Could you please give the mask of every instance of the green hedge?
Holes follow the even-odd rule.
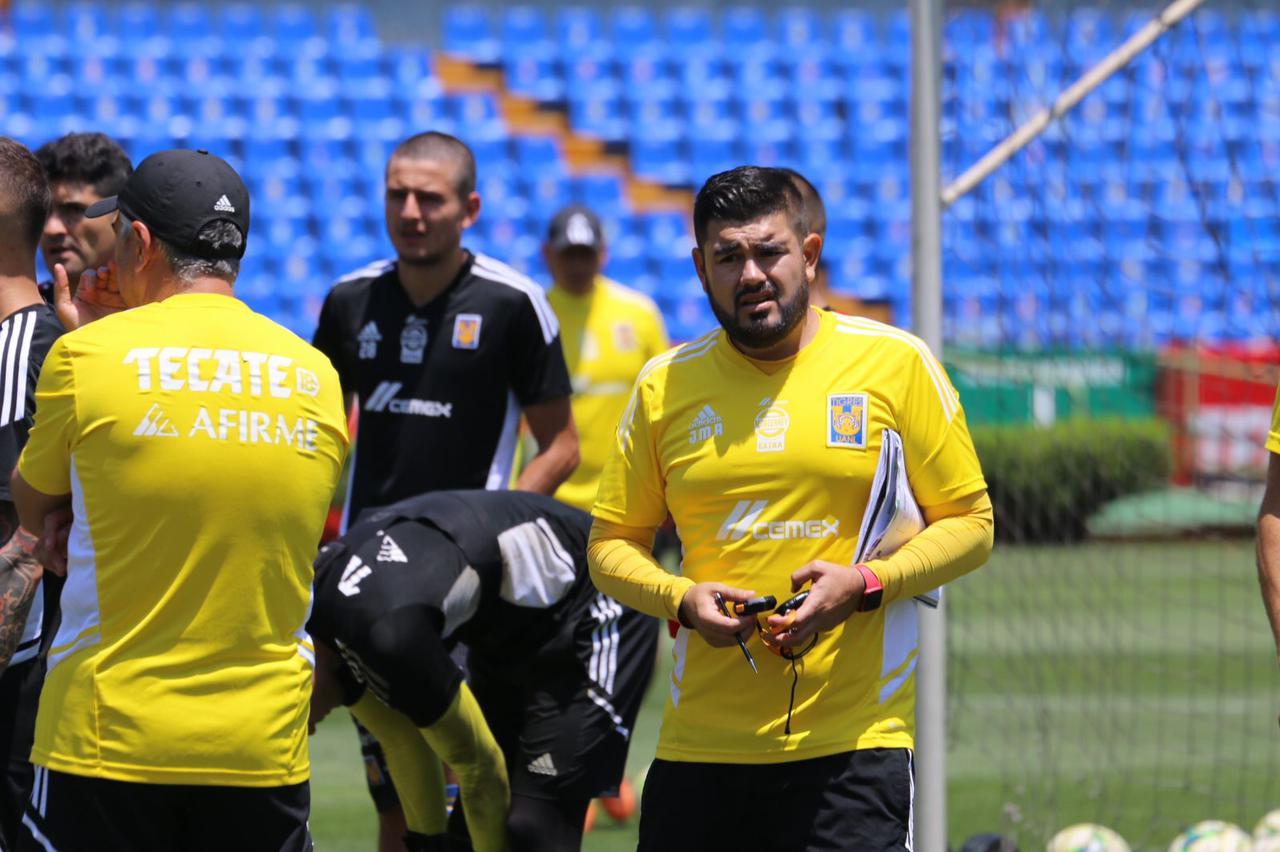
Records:
[[[1067,420],[1049,427],[1019,426],[975,426],[971,431],[995,507],[997,538],[1007,541],[1044,542],[1069,542],[1085,538],[1087,520],[1107,502],[1121,496],[1159,487],[1168,482],[1172,463],[1168,425],[1157,418],[1131,420]]]

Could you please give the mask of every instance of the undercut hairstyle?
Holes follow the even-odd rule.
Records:
[[[119,144],[102,133],[72,133],[42,145],[35,154],[44,169],[50,184],[71,183],[91,186],[96,194],[103,198],[119,194],[134,169],[127,154]]]
[[[477,172],[474,154],[466,143],[454,136],[436,131],[429,131],[412,136],[398,144],[391,154],[390,159],[402,158],[420,160],[453,162],[457,168],[455,176],[455,186],[460,198],[464,199],[476,190]]]
[[[233,285],[238,275],[241,261],[237,258],[214,258],[203,256],[178,248],[158,237],[152,237],[168,263],[175,277],[186,284],[205,277],[219,278]],[[197,248],[207,247],[211,254],[216,254],[226,248],[240,248],[244,243],[244,236],[237,226],[227,221],[216,221],[204,226],[196,236]],[[130,220],[121,214],[127,228]]]
[[[0,136],[0,226],[6,235],[10,234],[34,255],[51,208],[51,195],[45,173],[38,160],[26,146],[12,138]]]
[[[789,175],[780,169],[751,166],[741,166],[710,177],[699,191],[694,204],[693,219],[695,236],[699,247],[705,244],[709,222],[713,220],[734,223],[743,223],[780,212],[786,212],[795,235],[802,241],[809,233],[803,200],[799,191]]]
[[[811,232],[816,233],[825,238],[825,232],[827,224],[827,216],[823,200],[817,189],[806,177],[796,170],[788,168],[782,168],[781,170],[789,176],[801,195],[804,205],[806,222]]]

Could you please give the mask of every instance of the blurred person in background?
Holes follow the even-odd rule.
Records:
[[[22,528],[35,532],[68,510],[61,626],[52,642],[36,721],[33,792],[23,816],[23,848],[84,852],[221,849],[310,852],[307,726],[314,654],[304,628],[311,602],[314,554],[348,446],[339,378],[323,355],[233,296],[249,230],[249,195],[241,179],[226,162],[203,151],[169,150],[146,157],[118,194],[89,206],[84,215],[112,219],[116,237],[113,263],[82,274],[74,300],[61,266],[55,266],[59,313],[69,330],[53,344],[40,374],[35,423],[10,484]]]
[[[602,275],[607,256],[604,230],[598,215],[583,205],[570,205],[557,212],[550,223],[542,252],[553,283],[547,296],[560,321],[562,342],[573,388],[572,409],[580,443],[580,465],[555,493],[556,499],[588,512],[595,501],[601,472],[610,452],[617,424],[629,398],[631,386],[645,364],[670,346],[661,312],[651,298]],[[634,799],[629,780],[623,777],[621,794],[604,804],[614,818],[629,818]]]
[[[542,253],[554,284],[547,295],[561,325],[561,339],[573,389],[572,412],[580,443],[580,462],[575,472],[554,492],[557,499],[588,512],[594,503],[599,479],[613,442],[613,436],[637,375],[649,360],[670,347],[660,310],[649,297],[601,275],[607,257],[602,223],[591,209],[573,204],[557,212],[551,221]]]
[[[813,184],[803,175],[794,169],[784,168],[779,170],[788,175],[802,197],[807,224],[811,232],[816,234],[822,239],[817,269],[810,290],[810,304],[816,307],[846,314],[855,314],[859,312],[858,301],[833,290],[830,284],[828,264],[821,258],[821,251],[825,246],[827,222],[827,212],[821,195]]]
[[[337,368],[348,403],[357,409],[358,421],[342,526],[355,521],[362,510],[432,491],[448,489],[504,489],[511,484],[522,413],[539,448],[515,482],[518,489],[552,495],[578,464],[578,444],[570,402],[571,387],[560,340],[558,322],[541,286],[500,261],[465,249],[462,235],[481,215],[474,154],[464,142],[447,134],[427,131],[409,138],[394,148],[386,167],[385,221],[397,259],[376,262],[339,280],[325,299],[313,341]],[[379,849],[386,852],[404,849],[405,820],[377,740],[360,731],[368,784],[379,814]]]
[[[110,262],[115,246],[113,224],[109,217],[91,218],[85,216],[86,208],[102,199],[119,193],[133,170],[129,157],[117,143],[102,133],[72,133],[42,145],[35,154],[45,171],[53,201],[52,211],[45,223],[40,242],[44,262],[52,276],[55,265],[62,264],[73,296],[84,270],[94,270]],[[41,283],[41,292],[47,302],[53,304],[54,290],[52,280]]]
[[[42,578],[43,570],[35,555],[37,538],[20,528],[8,481],[33,424],[36,387],[43,360],[63,328],[41,297],[36,284],[36,248],[52,201],[39,161],[21,143],[0,136],[0,542],[0,618],[0,762],[0,848],[15,849],[23,808],[30,791],[33,771],[29,759],[33,739],[37,705],[44,672],[42,644],[54,632],[59,584]]]
[[[1265,488],[1259,511],[1257,538],[1257,570],[1263,601],[1274,635],[1278,662],[1280,662],[1280,389],[1273,410],[1272,422],[1265,446],[1268,451],[1268,465]]]

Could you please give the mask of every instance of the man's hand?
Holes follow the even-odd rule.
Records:
[[[50,511],[45,517],[43,531],[36,549],[36,555],[47,571],[61,577],[66,577],[69,536],[73,521],[73,515],[70,507],[66,506]]]
[[[796,592],[807,583],[812,583],[807,598],[797,611],[781,615],[771,615],[767,620],[766,643],[774,647],[793,649],[804,645],[816,633],[830,630],[845,620],[856,611],[865,590],[865,583],[860,572],[850,567],[815,559],[792,574],[792,591]]]
[[[314,645],[316,661],[313,670],[313,684],[308,725],[309,734],[314,734],[317,727],[333,709],[343,704],[344,696],[342,684],[335,671],[335,667],[345,665],[339,655],[323,642],[315,641]]]
[[[54,283],[54,307],[59,319],[69,332],[103,317],[123,310],[127,307],[122,298],[116,282],[115,266],[113,262],[96,270],[86,269],[81,275],[75,294],[71,293],[68,274],[63,264],[55,264],[53,269]]]
[[[723,597],[728,610],[732,613],[732,604],[736,602],[746,602],[755,596],[756,592],[734,588],[720,583],[709,582],[696,584],[686,592],[679,606],[680,623],[697,631],[707,643],[715,647],[726,647],[736,644],[735,635],[741,635],[755,629],[755,615],[735,616],[722,614],[713,597],[717,592]]]

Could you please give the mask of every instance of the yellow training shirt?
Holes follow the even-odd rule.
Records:
[[[184,294],[98,320],[58,339],[45,361],[37,389],[38,415],[18,468],[29,485],[51,495],[70,493],[74,512],[61,625],[53,644],[39,709],[32,761],[58,772],[130,782],[268,787],[300,783],[309,777],[306,737],[313,651],[303,628],[310,608],[314,556],[348,443],[338,376],[324,356],[296,336],[226,295]]]
[[[554,286],[547,296],[560,321],[561,339],[573,389],[572,411],[579,438],[580,464],[553,496],[565,503],[590,512],[596,496],[600,475],[612,449],[618,420],[626,406],[634,380],[646,362],[670,346],[659,309],[650,298],[609,279],[599,276],[590,293],[579,296]]]
[[[892,427],[902,435],[909,481],[921,506],[939,506],[986,490],[957,395],[940,365],[922,342],[905,332],[868,320],[821,312],[818,333],[795,357],[777,363],[744,358],[719,330],[654,359],[642,372],[619,428],[615,449],[605,469],[594,514],[605,521],[641,528],[657,527],[670,509],[684,548],[683,574],[695,582],[718,581],[785,600],[790,594],[790,574],[815,558],[849,566],[876,468],[883,429]],[[916,645],[915,603],[908,598],[850,618],[799,659],[790,737],[785,733],[792,686],[792,664],[767,650],[755,636],[748,642],[761,671],[754,675],[737,647],[713,648],[690,630],[680,630],[657,756],[669,760],[739,763],[768,763],[819,757],[859,748],[912,747]]]
[[[1276,402],[1273,407],[1273,412],[1271,425],[1265,445],[1265,448],[1272,453],[1280,454],[1280,390],[1278,390]]]

